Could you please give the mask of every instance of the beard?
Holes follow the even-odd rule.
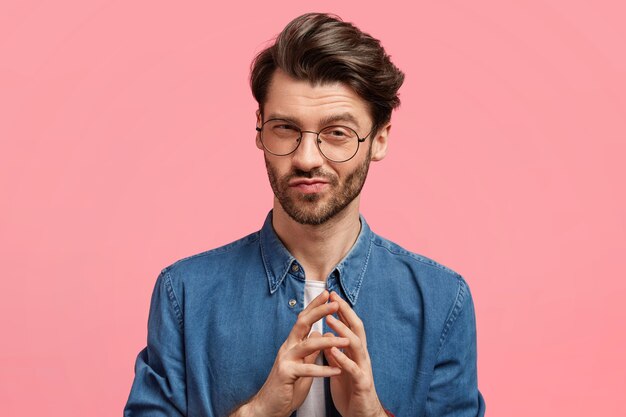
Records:
[[[365,161],[348,174],[342,183],[336,175],[324,172],[321,168],[316,168],[310,171],[304,171],[297,169],[280,178],[278,174],[265,155],[265,162],[271,187],[275,196],[287,214],[296,222],[306,225],[320,225],[328,221],[347,207],[360,193],[365,182],[367,175],[371,158],[370,152],[368,152]],[[328,182],[329,188],[323,193],[302,194],[292,189],[289,185],[289,181],[295,179],[309,178],[323,178]],[[323,201],[325,196],[327,201]]]

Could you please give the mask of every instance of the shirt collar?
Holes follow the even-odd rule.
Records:
[[[334,270],[343,291],[348,301],[353,305],[357,302],[358,296],[367,268],[372,246],[372,232],[363,216],[360,216],[361,228],[359,235],[355,243],[348,253],[336,266]],[[296,259],[286,248],[275,232],[272,225],[272,210],[267,216],[260,232],[260,245],[262,258],[267,276],[270,293],[274,294],[284,279]]]

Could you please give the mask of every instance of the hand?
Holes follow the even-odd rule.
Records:
[[[330,297],[331,302],[337,302],[339,306],[338,314],[340,321],[329,314],[326,318],[326,322],[337,334],[349,340],[349,345],[342,353],[336,346],[324,349],[326,359],[331,366],[341,368],[343,372],[330,378],[330,386],[332,398],[335,406],[343,417],[379,417],[387,416],[379,400],[375,389],[370,359],[367,349],[366,336],[363,323],[347,302],[342,299],[337,293],[333,292]],[[324,337],[332,338],[336,337],[331,333],[326,333]]]
[[[340,305],[336,302],[327,303],[329,296],[328,290],[319,295],[300,314],[289,335],[279,350],[269,375],[259,392],[246,404],[239,409],[235,415],[250,415],[254,416],[281,417],[288,416],[303,403],[310,389],[314,377],[328,377],[340,375],[341,371],[338,367],[317,365],[314,362],[319,353],[325,349],[348,347],[349,340],[342,337],[324,337],[318,332],[314,332],[309,336],[313,324],[328,314],[333,314],[338,311]]]

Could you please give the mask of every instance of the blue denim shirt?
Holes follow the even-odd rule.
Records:
[[[148,324],[147,347],[139,353],[135,366],[135,378],[123,416],[225,416],[240,404],[258,392],[269,373],[279,348],[285,340],[303,307],[305,271],[284,246],[273,230],[271,211],[261,230],[228,245],[181,260],[164,269],[158,277],[152,296]],[[410,252],[375,234],[361,216],[361,231],[355,245],[327,278],[327,289],[337,292],[347,300],[364,323],[376,390],[383,406],[397,416],[484,416],[485,405],[477,386],[475,313],[469,289],[463,278],[451,270],[427,258]],[[332,403],[331,395],[327,395],[327,416],[339,416]]]

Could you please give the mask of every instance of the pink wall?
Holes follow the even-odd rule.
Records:
[[[223,244],[259,228],[272,201],[260,153],[254,145],[255,104],[246,85],[250,58],[294,16],[313,9],[295,2],[180,2],[176,7],[152,1],[12,1],[0,4],[0,254],[2,261],[0,372],[0,414],[4,416],[119,416],[131,386],[134,358],[145,342],[149,297],[158,271],[178,258]],[[400,95],[404,103],[394,118],[390,156],[372,168],[362,210],[375,231],[464,273],[471,286],[477,307],[480,385],[492,417],[624,415],[625,347],[625,257],[626,48],[623,2],[531,1],[487,1],[432,1],[386,7],[392,3],[316,1],[314,10],[335,12],[380,38],[408,77]]]

